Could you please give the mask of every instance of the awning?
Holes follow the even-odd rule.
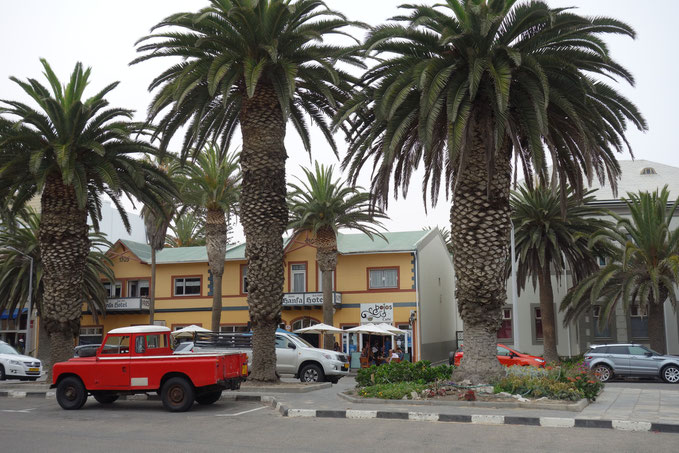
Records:
[[[0,313],[0,318],[1,320],[12,319],[17,319],[17,318],[19,314],[19,309],[15,309],[12,313],[11,317],[9,316],[10,314],[8,310],[3,310],[1,314]],[[21,313],[23,314],[27,313],[27,308],[23,308]]]

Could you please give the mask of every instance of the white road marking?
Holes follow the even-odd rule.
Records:
[[[11,410],[0,410],[0,412],[17,413],[28,413],[36,408],[27,408],[29,409]]]
[[[241,415],[259,410],[266,408],[266,406],[261,406],[263,407],[258,407],[253,409],[240,412],[231,414],[219,414],[215,415],[218,417],[231,416],[236,416]]]

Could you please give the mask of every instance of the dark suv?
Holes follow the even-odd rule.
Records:
[[[636,377],[659,377],[669,383],[679,383],[679,357],[660,354],[644,346],[636,344],[611,344],[591,346],[585,354],[584,364],[594,371],[600,381],[605,382],[610,380],[614,375]]]

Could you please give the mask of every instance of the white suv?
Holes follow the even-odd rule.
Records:
[[[40,377],[43,371],[41,361],[35,358],[28,356],[19,354],[15,349],[4,341],[0,341],[0,381],[7,379],[36,380]]]

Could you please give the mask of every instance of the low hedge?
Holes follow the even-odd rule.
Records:
[[[408,382],[420,384],[425,384],[439,380],[450,379],[452,373],[453,367],[447,365],[443,365],[432,367],[430,361],[421,361],[414,363],[407,362],[391,363],[360,369],[357,374],[356,381],[358,387],[366,387],[384,384],[390,384],[404,382]]]
[[[427,388],[428,385],[414,382],[398,382],[400,383],[384,384],[380,384],[363,387],[357,390],[358,395],[362,397],[386,399],[401,399],[405,396],[409,398],[413,391],[420,393]]]

